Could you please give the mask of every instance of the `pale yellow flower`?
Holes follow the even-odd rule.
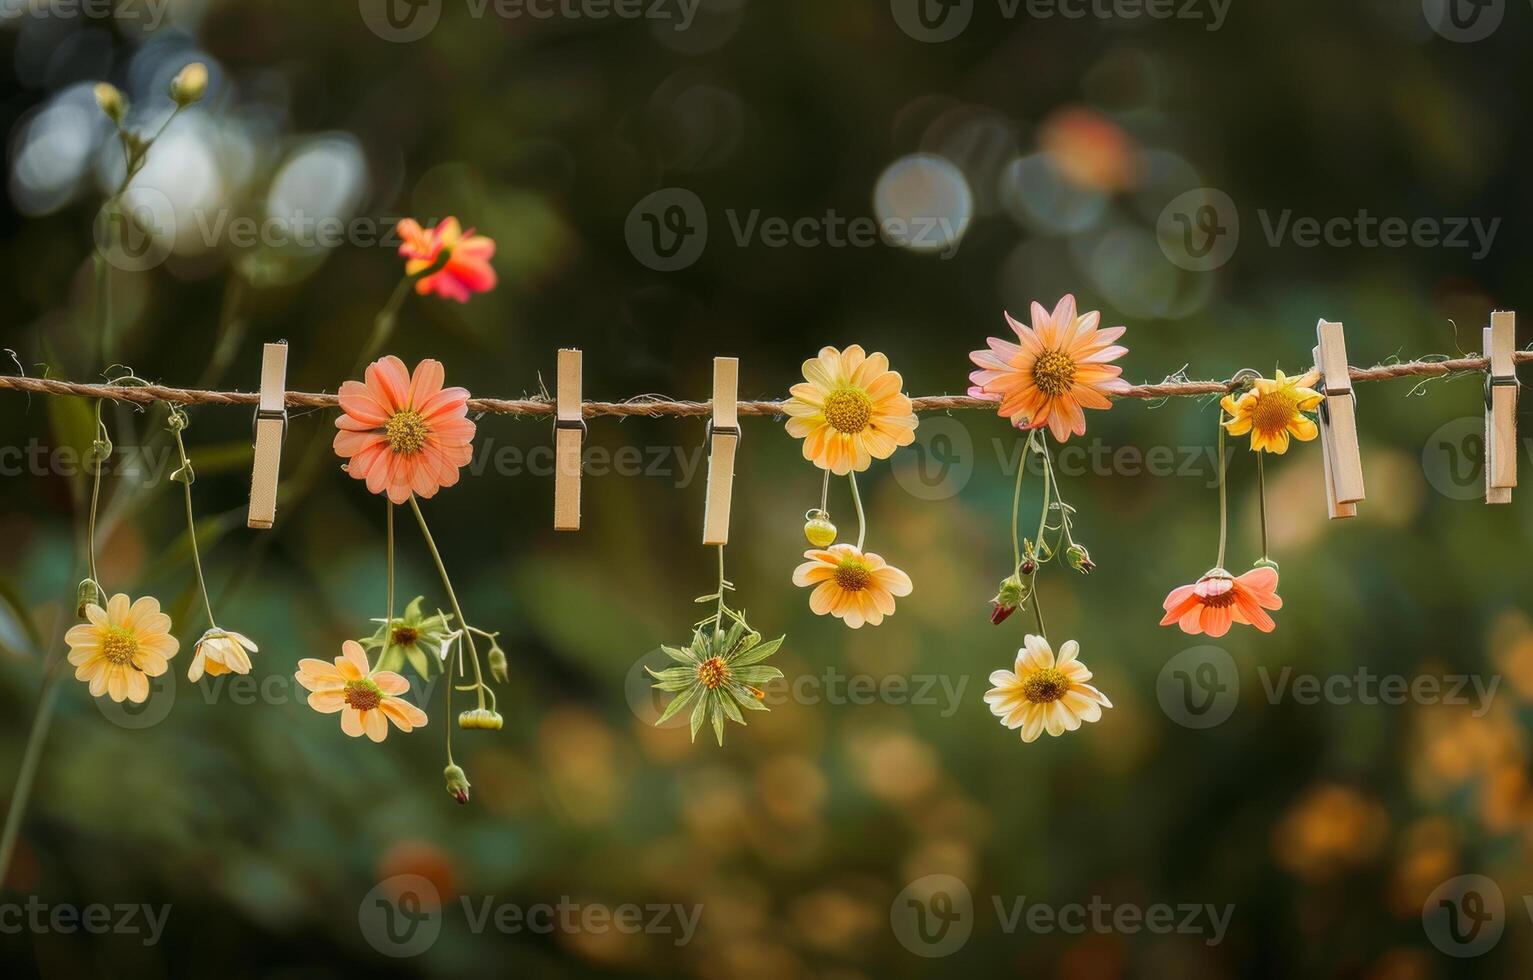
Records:
[[[1018,652],[1013,671],[997,670],[988,678],[994,687],[983,696],[992,711],[1008,729],[1020,729],[1023,742],[1032,742],[1045,732],[1053,736],[1078,729],[1084,722],[1097,722],[1103,708],[1113,707],[1107,697],[1088,683],[1093,674],[1078,660],[1079,644],[1073,639],[1062,645],[1058,660],[1044,637],[1029,634]]]
[[[70,651],[67,661],[76,668],[76,678],[87,683],[93,697],[109,696],[114,702],[144,703],[151,689],[148,678],[162,675],[168,668],[168,659],[178,653],[179,643],[170,633],[172,620],[161,611],[158,601],[152,597],[143,597],[134,602],[125,593],[111,596],[105,608],[93,603],[85,607],[87,622],[74,626],[64,636]]]
[[[188,672],[188,679],[195,683],[205,674],[211,677],[229,673],[248,674],[252,666],[247,651],[251,653],[258,652],[258,646],[242,634],[214,627],[202,636],[196,645],[194,657]]]
[[[795,569],[792,582],[799,587],[815,587],[810,595],[811,610],[818,615],[829,614],[841,619],[849,627],[857,629],[866,624],[876,626],[895,611],[895,597],[910,596],[913,586],[908,574],[888,564],[880,555],[862,552],[852,544],[839,544],[823,550],[815,549],[804,552],[806,561]]]

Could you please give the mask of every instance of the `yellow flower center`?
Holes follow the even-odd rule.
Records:
[[[132,631],[124,627],[112,626],[103,630],[101,636],[101,646],[102,654],[112,665],[130,665],[139,648],[138,640]]]
[[[1073,359],[1061,351],[1051,349],[1038,357],[1032,368],[1032,375],[1035,386],[1046,396],[1055,397],[1066,393],[1072,388],[1076,374],[1076,365]]]
[[[1035,671],[1022,682],[1022,689],[1024,697],[1033,704],[1045,704],[1060,700],[1068,691],[1071,685],[1065,675],[1060,670],[1051,667]]]
[[[717,689],[725,683],[729,673],[728,668],[724,660],[718,657],[713,657],[700,664],[697,669],[699,681],[710,690]]]
[[[826,419],[834,429],[845,434],[855,434],[863,431],[868,427],[873,411],[872,401],[861,388],[847,387],[834,391],[826,398],[823,411]]]
[[[347,705],[360,711],[367,711],[378,707],[383,697],[381,690],[370,679],[348,681],[342,694]]]
[[[847,559],[837,566],[834,575],[834,579],[840,588],[848,592],[859,592],[868,588],[872,580],[872,575],[866,564],[857,559]]]
[[[418,412],[406,409],[391,416],[386,423],[385,433],[391,452],[407,455],[417,453],[423,448],[430,433],[430,427]]]
[[[1277,388],[1270,392],[1258,395],[1250,411],[1253,426],[1264,433],[1273,433],[1283,430],[1292,420],[1296,414],[1298,401],[1294,393],[1289,388]]]

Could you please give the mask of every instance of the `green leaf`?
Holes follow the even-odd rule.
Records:
[[[761,700],[757,698],[744,686],[732,684],[727,688],[741,707],[749,710],[764,711],[770,710]]]
[[[682,666],[670,668],[657,672],[649,670],[650,675],[656,679],[657,683],[653,685],[654,689],[673,692],[684,690],[698,682],[696,668]]]
[[[725,699],[721,697],[715,702],[712,714],[712,724],[716,737],[718,745],[722,747],[724,739],[724,717],[721,706]]]
[[[785,635],[743,651],[730,660],[731,667],[741,667],[758,663],[775,654],[785,639]]]
[[[700,729],[705,719],[705,712],[710,699],[705,692],[697,701],[690,718],[691,736],[694,742],[697,733]],[[706,690],[700,687],[696,689],[701,693]]]
[[[662,725],[678,713],[688,703],[693,700],[703,688],[699,687],[691,690],[674,698],[655,722],[656,727]]]
[[[721,693],[718,699],[719,704],[727,717],[740,724],[745,724],[744,720],[739,708],[736,703],[735,699],[727,694]]]
[[[732,668],[730,676],[732,680],[740,683],[760,686],[783,677],[783,673],[779,668],[769,665],[755,665],[742,668]]]
[[[690,651],[668,646],[661,645],[661,650],[673,660],[682,664],[696,666],[697,660]]]
[[[424,650],[417,643],[403,647],[405,656],[414,670],[422,679],[429,679],[431,661]]]

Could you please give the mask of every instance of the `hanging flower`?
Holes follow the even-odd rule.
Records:
[[[361,644],[349,639],[343,643],[343,656],[334,659],[333,665],[309,657],[300,661],[296,678],[303,687],[311,692],[307,703],[320,713],[341,713],[341,730],[350,737],[366,736],[374,742],[382,742],[388,734],[390,722],[401,731],[407,733],[428,723],[425,713],[399,696],[408,690],[409,684],[399,673],[371,670]]]
[[[366,369],[366,383],[346,381],[338,392],[342,414],[335,420],[338,431],[333,443],[336,453],[347,460],[346,469],[355,478],[364,480],[372,493],[386,493],[394,504],[406,503],[412,493],[421,498],[432,498],[440,488],[456,485],[460,468],[471,460],[475,424],[467,418],[468,391],[460,387],[443,388],[444,368],[438,360],[421,360],[412,375],[400,359],[391,355],[374,362]]]
[[[867,356],[859,345],[852,345],[843,352],[833,347],[823,347],[817,358],[804,361],[803,372],[806,382],[794,385],[782,409],[789,417],[785,426],[790,436],[803,439],[803,458],[838,475],[867,470],[872,460],[889,458],[898,447],[912,444],[917,423],[910,399],[902,393],[902,375],[889,369],[888,358],[880,352]]]
[[[1316,410],[1325,396],[1311,388],[1320,379],[1317,370],[1301,376],[1288,377],[1279,369],[1274,379],[1257,379],[1251,389],[1238,396],[1226,395],[1221,402],[1221,409],[1231,417],[1223,423],[1232,437],[1251,433],[1250,450],[1284,454],[1288,448],[1291,437],[1300,441],[1311,441],[1319,434],[1316,423],[1303,413]]]
[[[195,645],[194,656],[188,672],[188,680],[195,683],[205,675],[212,677],[229,673],[248,674],[252,666],[248,654],[258,652],[258,646],[247,637],[235,632],[214,627],[209,629]]]
[[[421,295],[435,294],[465,304],[472,294],[491,290],[497,285],[497,275],[490,263],[496,248],[494,241],[486,236],[475,235],[472,229],[465,233],[456,217],[448,217],[431,230],[424,230],[416,220],[407,218],[400,221],[396,228],[403,241],[397,254],[407,259],[406,273],[413,276],[433,267],[439,261],[444,248],[450,255],[439,270],[420,279],[414,288]]]
[[[785,637],[762,643],[761,635],[747,628],[744,622],[738,620],[728,630],[716,627],[709,632],[697,631],[689,648],[662,646],[662,650],[679,665],[656,671],[646,669],[656,680],[655,689],[677,694],[654,724],[661,725],[690,705],[690,727],[693,740],[705,721],[711,723],[719,746],[723,744],[725,718],[745,726],[742,709],[766,711],[762,686],[783,677],[781,669],[762,663],[776,653]]]
[[[863,552],[852,544],[839,544],[825,550],[808,550],[803,555],[808,561],[795,568],[792,582],[799,587],[816,586],[810,597],[810,608],[817,615],[832,614],[854,630],[866,623],[876,626],[895,611],[895,597],[909,596],[914,588],[907,573],[887,564],[878,554]]]
[[[1094,675],[1078,659],[1079,645],[1074,639],[1064,643],[1057,660],[1045,637],[1028,634],[1018,652],[1013,670],[996,670],[988,678],[993,686],[984,696],[985,702],[1008,729],[1020,729],[1023,742],[1034,742],[1044,731],[1053,736],[1078,729],[1083,722],[1097,722],[1103,708],[1112,708],[1110,700],[1088,682]]]
[[[1205,634],[1215,638],[1225,636],[1232,623],[1253,626],[1263,632],[1272,632],[1276,624],[1267,611],[1282,608],[1282,600],[1276,593],[1279,577],[1276,568],[1261,565],[1236,578],[1221,568],[1215,568],[1193,584],[1180,587],[1170,593],[1163,604],[1166,614],[1159,625],[1177,625],[1184,632],[1191,635]]]
[[[375,660],[379,670],[398,671],[408,662],[422,679],[430,677],[430,666],[435,660],[443,659],[443,644],[456,636],[449,624],[454,615],[440,612],[427,616],[422,613],[424,598],[418,596],[408,604],[402,616],[389,623],[377,620],[381,624],[373,635],[360,641],[365,650],[376,652]]]
[[[76,668],[76,679],[87,682],[92,697],[108,696],[115,702],[143,703],[148,697],[150,688],[148,678],[162,675],[168,668],[168,659],[178,653],[179,643],[171,633],[171,618],[162,612],[157,599],[145,596],[133,602],[126,594],[116,594],[103,607],[94,603],[86,604],[85,615],[88,622],[73,626],[64,636],[70,651],[67,661]]]
[[[1125,326],[1099,330],[1100,314],[1094,311],[1077,317],[1075,297],[1066,294],[1050,314],[1037,301],[1031,305],[1032,327],[1027,327],[1005,314],[1020,343],[988,337],[989,349],[970,353],[971,361],[980,369],[971,373],[970,396],[999,401],[998,413],[1023,430],[1046,426],[1058,442],[1086,432],[1083,408],[1108,409],[1112,404],[1107,395],[1128,388],[1120,376],[1122,368],[1110,363],[1127,353],[1127,348],[1113,344],[1126,330]]]

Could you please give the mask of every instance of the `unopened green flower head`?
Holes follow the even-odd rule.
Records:
[[[462,712],[458,719],[458,725],[460,729],[469,730],[486,730],[497,731],[503,728],[503,718],[498,712],[484,708],[477,708]]]
[[[207,66],[200,62],[193,62],[182,68],[172,81],[170,93],[177,105],[183,108],[198,102],[204,97],[208,83],[209,75]]]
[[[449,764],[444,770],[445,785],[448,793],[461,804],[465,804],[469,802],[471,786],[463,769],[455,764]]]
[[[97,105],[106,116],[115,124],[121,124],[126,113],[128,104],[127,99],[117,87],[107,82],[99,82],[94,87],[94,94]]]

